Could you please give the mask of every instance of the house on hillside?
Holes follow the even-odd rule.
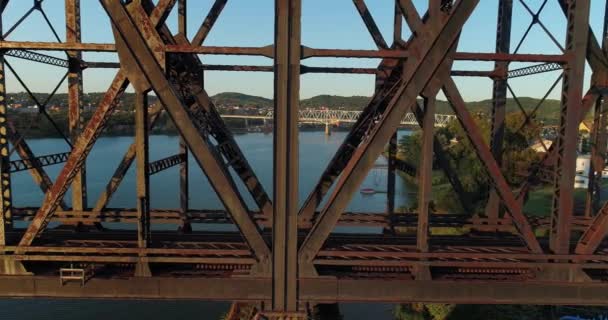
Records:
[[[592,132],[593,126],[593,121],[591,120],[583,120],[579,125],[579,133],[581,133],[583,135],[587,135]]]
[[[543,153],[550,148],[553,142],[552,140],[544,139],[542,139],[542,144],[540,141],[530,146],[530,147],[538,153]]]

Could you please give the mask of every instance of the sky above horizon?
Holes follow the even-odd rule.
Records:
[[[375,49],[374,42],[366,29],[351,0],[302,0],[302,43],[306,46],[316,48],[359,49]],[[204,44],[211,46],[265,46],[273,43],[274,21],[274,0],[229,0]],[[369,96],[373,93],[374,77],[370,75],[304,74],[301,78],[301,98],[307,98],[322,94],[350,96],[356,95]],[[498,0],[481,0],[476,9],[465,25],[459,44],[458,52],[493,52],[495,48],[495,34]],[[210,96],[222,92],[237,92],[271,98],[273,94],[273,73],[205,71],[205,86]],[[62,68],[26,62],[9,56],[7,60],[34,92],[51,92],[66,71]],[[110,43],[114,41],[108,17],[98,0],[81,0],[81,10],[83,25],[82,36],[83,42]],[[37,41],[56,42],[55,38],[39,12],[34,12],[27,20],[8,36],[6,40],[17,41]],[[560,72],[552,72],[508,81],[518,96],[542,97],[558,76]],[[386,41],[392,43],[393,0],[366,0],[367,4]],[[465,100],[471,101],[491,98],[492,80],[485,78],[472,78],[454,77]],[[559,54],[560,50],[537,24],[533,28],[517,53],[534,53]],[[561,43],[565,42],[566,20],[556,0],[550,0],[539,17]],[[115,73],[116,69],[87,69],[84,74],[85,92],[105,92]],[[380,59],[357,59],[310,58],[302,61],[303,66],[376,67]],[[214,1],[210,0],[190,0],[188,4],[188,37],[193,37]],[[273,65],[273,60],[262,57],[240,56],[216,56],[206,55],[201,57],[205,64]],[[44,0],[43,7],[61,40],[65,39],[64,0]],[[514,0],[514,12],[511,50],[514,50],[531,21],[531,16],[518,0]],[[9,3],[4,15],[3,27],[5,32],[31,7],[33,1],[14,0]],[[601,35],[605,1],[591,0],[590,24],[596,36]],[[491,70],[494,63],[456,61],[453,70]],[[84,59],[88,61],[118,61],[115,53],[84,53]],[[17,92],[24,91],[11,73],[7,71],[7,92]],[[175,8],[167,22],[172,31],[176,32],[177,17]],[[421,15],[426,9],[427,0],[413,0]],[[543,0],[524,0],[536,12]],[[558,100],[561,86],[557,85],[550,97]],[[407,40],[410,34],[404,21],[403,37]],[[66,57],[62,52],[42,52],[60,57]],[[530,64],[512,63],[510,69],[526,66]],[[63,84],[58,92],[67,92],[67,84]],[[590,71],[587,67],[586,84],[587,89]]]

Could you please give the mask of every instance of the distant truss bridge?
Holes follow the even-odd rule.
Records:
[[[339,124],[340,123],[355,123],[361,113],[361,111],[345,110],[335,110],[313,109],[305,109],[300,111],[299,112],[299,122],[304,123]],[[253,115],[239,114],[222,114],[221,118],[252,119],[256,119],[269,120],[273,119],[273,112],[271,111],[264,114]],[[435,127],[444,127],[452,120],[456,119],[456,116],[443,114],[435,114]],[[414,126],[418,125],[415,115],[412,113],[407,113],[401,122],[401,125]]]

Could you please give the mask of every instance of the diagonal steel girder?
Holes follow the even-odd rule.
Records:
[[[272,218],[272,204],[265,190],[229,130],[225,125],[212,101],[204,90],[201,78],[196,74],[196,70],[202,70],[202,64],[199,58],[193,54],[182,54],[167,56],[169,74],[176,75],[172,79],[173,84],[178,88],[186,104],[190,106],[190,110],[199,127],[208,127],[207,132],[217,140],[217,151],[227,159],[227,164],[231,166],[241,179],[259,208],[268,218]],[[107,185],[106,190],[98,200],[95,210],[100,210],[107,205],[110,197],[115,192],[135,157],[134,144],[126,153],[111,180]],[[159,31],[163,39],[172,44],[189,45],[187,39],[182,35],[172,36],[167,26],[163,25]],[[154,7],[151,1],[144,1],[143,5],[150,10]],[[186,83],[179,79],[187,79]]]
[[[215,150],[226,159],[226,166],[230,166],[243,182],[260,210],[270,219],[272,218],[272,204],[269,197],[248,161],[235,140],[231,132],[225,124],[213,102],[205,91],[202,78],[199,73],[203,71],[203,65],[199,57],[195,54],[167,55],[168,71],[171,76],[170,80],[180,94],[180,98],[188,105],[192,116],[201,134],[210,135],[214,138],[217,144]],[[189,46],[191,45],[185,35],[181,34],[174,36],[166,25],[162,25],[157,29],[162,39],[168,44]],[[209,23],[203,23],[199,32],[204,29],[208,33],[222,10],[224,5],[221,0],[217,0],[208,15]],[[154,5],[151,0],[144,0],[142,4],[146,12],[153,12]]]
[[[485,144],[480,132],[466,108],[466,104],[460,94],[452,78],[448,76],[443,83],[443,91],[455,112],[460,123],[467,133],[467,136],[471,142],[478,156],[488,173],[500,198],[503,202],[508,212],[512,217],[514,225],[520,234],[530,250],[536,253],[541,253],[542,249],[534,235],[533,230],[523,213],[521,204],[515,198],[488,146]],[[398,0],[406,21],[413,32],[417,32],[423,28],[423,21],[418,14],[410,0]]]
[[[202,70],[202,63],[197,55],[189,54],[178,56],[169,55],[169,61],[171,62],[173,58],[177,58],[175,67],[181,72],[187,75],[187,83],[173,82],[180,90],[183,99],[189,107],[194,120],[196,120],[199,127],[207,127],[207,133],[213,137],[217,142],[216,151],[226,159],[226,166],[231,166],[242,181],[256,203],[258,207],[268,218],[272,218],[272,203],[260,181],[235,140],[232,134],[223,121],[216,107],[204,89],[202,81],[192,69],[197,70]],[[168,29],[163,28],[161,32],[164,38],[179,44],[188,44],[188,40],[183,35],[179,35],[174,38],[171,37]]]
[[[20,134],[12,123],[9,122],[8,126],[10,131],[9,138],[11,143],[17,152],[21,159],[33,159],[37,158],[25,140]],[[53,184],[51,179],[46,172],[43,167],[39,166],[32,166],[29,171],[36,184],[38,184],[42,192],[46,194]],[[61,200],[60,205],[63,210],[67,209],[67,205]]]
[[[194,46],[201,46],[208,35],[223,9],[226,4],[228,0],[216,0],[213,5],[205,19],[193,39],[192,44]]]
[[[594,75],[601,78],[606,76],[608,73],[608,59],[598,42],[591,27],[589,26],[586,55],[587,61]],[[544,167],[551,166],[555,160],[557,152],[556,144],[552,144],[548,151],[541,161],[541,166],[531,171],[531,172],[526,180],[520,187],[520,191],[518,195],[518,199],[526,199],[529,191],[532,185],[532,180],[540,170],[540,167]],[[599,97],[599,93],[595,92],[592,87],[583,97],[582,107],[578,115],[578,123],[582,122],[589,111],[592,108]],[[558,0],[564,14],[567,16],[568,8],[568,4],[566,0]]]
[[[383,90],[377,90],[368,105],[357,119],[355,123],[323,172],[319,180],[307,198],[299,212],[299,222],[305,225],[313,220],[316,209],[322,201],[324,197],[340,174],[344,168],[347,162],[352,156],[355,150],[355,147],[359,145],[368,129],[372,126],[378,112],[384,111],[388,102],[383,98],[400,77],[402,68],[402,63],[395,59],[383,59],[378,68],[377,83],[381,83]]]
[[[183,83],[177,79],[173,79],[174,85],[178,86],[184,100],[186,100],[192,114],[197,121],[199,126],[209,126],[208,133],[214,137],[218,144],[217,150],[224,156],[248,189],[259,208],[270,219],[272,215],[272,204],[262,185],[237,144],[229,130],[221,119],[216,107],[204,90],[200,77],[195,74],[195,70],[202,70],[202,63],[196,55],[185,54],[178,56],[168,56],[169,64],[168,69],[175,74],[182,75],[186,74],[187,83]],[[108,203],[112,195],[118,188],[135,157],[135,147],[133,143],[126,153],[96,204],[95,211],[102,210]],[[164,25],[159,29],[163,38],[173,44],[188,45],[188,40],[182,35],[172,36],[168,28]],[[159,115],[152,111],[151,129]],[[144,1],[143,5],[151,10],[153,6],[152,1]],[[202,27],[208,26],[205,23]]]
[[[555,174],[553,201],[551,216],[550,249],[557,254],[567,254],[570,250],[570,241],[572,233],[571,226],[571,220],[574,208],[574,183],[576,172],[576,166],[577,156],[575,151],[577,144],[579,123],[576,121],[581,110],[585,68],[585,59],[584,55],[588,47],[590,5],[588,1],[571,1],[568,5],[566,51],[571,57],[563,76],[560,115],[560,121],[557,140],[555,143],[557,152],[554,170]]]
[[[59,174],[54,184],[46,194],[42,205],[31,222],[19,243],[19,246],[30,246],[37,235],[45,229],[53,213],[57,208],[63,199],[70,185],[84,162],[97,139],[105,127],[108,120],[116,106],[117,100],[125,90],[129,83],[125,72],[122,68],[114,78],[109,88],[100,102],[95,112],[81,133],[73,147],[67,162]],[[151,15],[151,20],[154,25],[160,24],[165,16],[164,11],[171,6],[166,5],[172,0],[161,0]]]
[[[380,49],[388,49],[388,46],[380,31],[364,1],[365,0],[352,0],[363,21],[365,25],[373,39],[376,45]]]
[[[418,95],[420,95],[439,67],[458,36],[464,24],[480,0],[462,0],[455,4],[451,13],[445,16],[438,16],[428,22],[411,42],[412,51],[419,54],[410,57],[405,63],[403,77],[396,87],[385,112],[379,118],[377,123],[363,142],[357,149],[340,178],[330,198],[302,244],[299,254],[300,264],[307,268],[312,267],[312,261],[327,239],[356,190],[373,166],[375,161],[399,125],[400,119],[416,101]]]
[[[135,159],[136,155],[136,144],[132,143],[127,150],[117,168],[99,197],[93,210],[96,212],[103,210],[108,204],[113,195],[117,190]],[[148,117],[149,117],[148,122],[149,126],[148,130],[151,130],[154,126],[162,113],[162,106],[154,106],[149,112]]]
[[[383,59],[379,65],[377,73],[376,85],[382,87],[382,90],[377,90],[368,105],[363,111],[350,131],[344,141],[330,161],[313,190],[304,203],[300,211],[299,216],[300,222],[305,225],[312,221],[317,208],[335,181],[344,169],[347,161],[351,158],[355,151],[355,147],[359,145],[377,117],[377,115],[385,110],[387,105],[388,101],[385,97],[401,77],[403,69],[403,62],[397,59]],[[449,159],[439,141],[435,137],[434,148],[434,152],[437,156],[439,164],[458,196],[466,210],[470,210],[469,202],[469,198],[464,189],[460,180],[451,167]],[[422,115],[422,109],[415,103],[413,112],[418,115]],[[417,121],[421,124],[421,116]]]
[[[229,173],[220,162],[219,156],[200,133],[193,120],[188,109],[178,95],[159,64],[158,58],[154,55],[153,50],[145,40],[150,37],[155,37],[155,29],[150,27],[150,20],[142,7],[133,2],[133,11],[138,14],[134,17],[128,13],[121,2],[109,0],[100,0],[118,32],[128,46],[128,50],[132,60],[137,62],[136,68],[144,75],[175,124],[178,130],[224,205],[230,213],[241,233],[256,257],[260,261],[266,261],[270,255],[268,246],[262,237],[258,227],[248,213],[244,203]]]

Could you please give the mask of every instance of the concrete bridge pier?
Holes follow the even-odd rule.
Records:
[[[331,136],[331,124],[329,123],[325,123],[325,135],[327,136]]]

